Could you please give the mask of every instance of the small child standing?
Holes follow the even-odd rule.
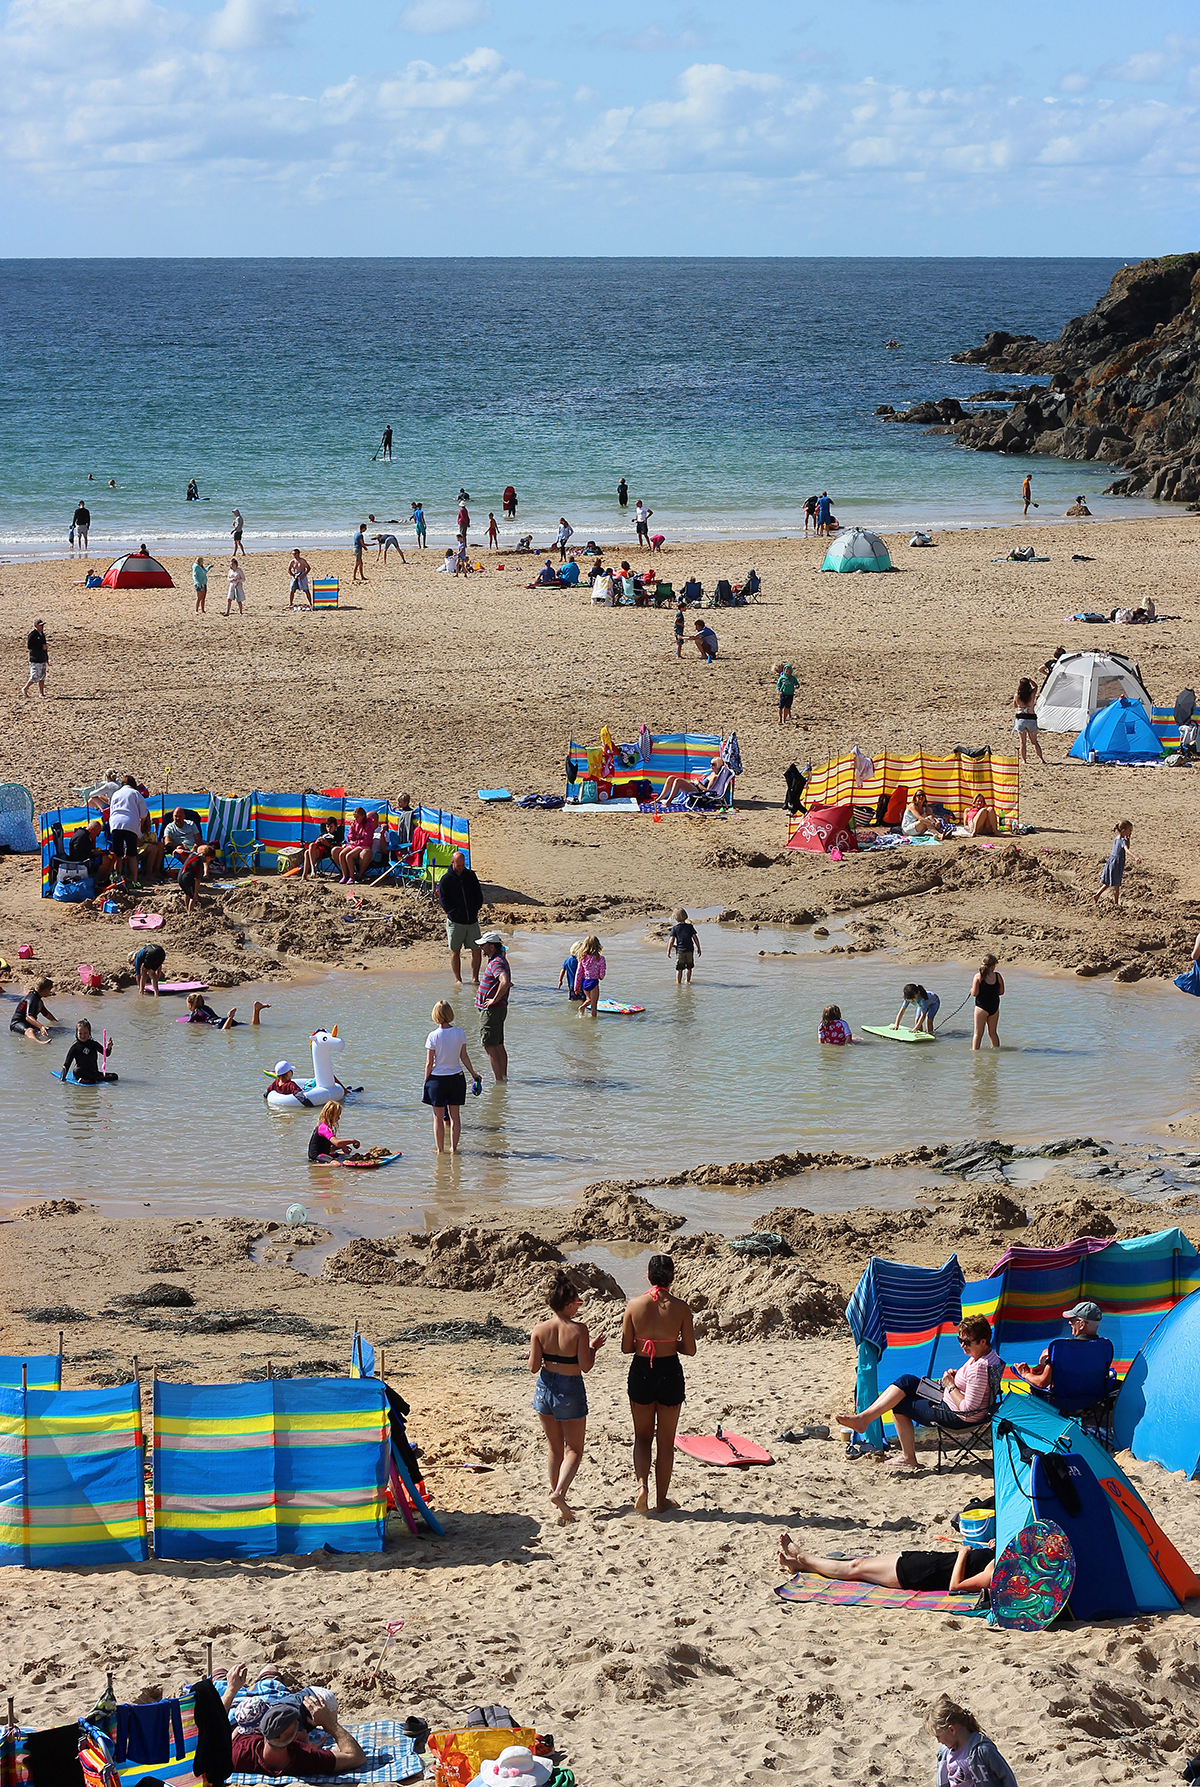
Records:
[[[838,1005],[831,1005],[823,1010],[819,1032],[819,1040],[823,1045],[844,1046],[854,1042],[850,1025],[843,1018]]]
[[[929,1712],[926,1727],[938,1744],[935,1774],[935,1787],[1018,1787],[1011,1768],[990,1739],[980,1731],[978,1723],[970,1713],[947,1696],[941,1695]]]
[[[679,907],[672,915],[674,921],[667,945],[668,959],[674,951],[676,959],[677,984],[682,985],[686,974],[687,984],[691,984],[695,957],[702,954],[696,930],[689,922],[687,911]]]
[[[903,989],[903,1004],[895,1019],[893,1028],[898,1030],[906,1010],[911,1004],[916,1006],[917,1014],[912,1030],[934,1035],[933,1020],[940,1008],[940,996],[929,992],[917,983],[907,983]]]
[[[594,1018],[597,1014],[600,985],[606,973],[606,964],[599,938],[590,934],[581,945],[575,982],[576,995],[581,998],[579,1013],[581,1018],[590,1013]]]
[[[779,724],[790,722],[792,705],[797,684],[797,680],[792,664],[781,663],[772,666],[778,678],[776,685],[778,697]]]
[[[582,993],[576,993],[576,982],[579,966],[579,958],[583,950],[583,941],[571,945],[571,951],[562,963],[558,984],[560,990],[565,986],[570,1000],[574,1001],[583,997]]]
[[[682,594],[677,600],[674,622],[674,635],[677,659],[681,659],[685,633],[685,620],[686,604]]]
[[[1123,819],[1115,828],[1115,840],[1101,875],[1101,883],[1093,898],[1098,905],[1105,888],[1111,888],[1114,896],[1114,906],[1119,906],[1128,844],[1132,835],[1132,822]]]

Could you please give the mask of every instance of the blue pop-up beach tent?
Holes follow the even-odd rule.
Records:
[[[1068,753],[1071,757],[1087,761],[1094,750],[1097,760],[1104,763],[1141,763],[1160,760],[1163,754],[1163,746],[1141,701],[1122,696],[1094,714],[1077,737]]]
[[[1169,1471],[1182,1471],[1189,1479],[1200,1475],[1200,1372],[1197,1368],[1197,1349],[1200,1345],[1200,1291],[1195,1291],[1169,1311],[1143,1345],[1128,1370],[1114,1409],[1113,1429],[1116,1442],[1141,1460],[1153,1460]]]

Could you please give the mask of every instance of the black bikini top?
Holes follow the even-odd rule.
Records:
[[[564,1364],[568,1363],[578,1364],[578,1354],[569,1356],[553,1354],[543,1349],[542,1357],[543,1362]]]

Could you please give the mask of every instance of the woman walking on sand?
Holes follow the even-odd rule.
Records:
[[[634,1467],[637,1484],[635,1511],[645,1514],[649,1512],[649,1478],[653,1460],[656,1494],[656,1512],[678,1507],[668,1496],[674,1462],[676,1429],[685,1395],[684,1375],[678,1355],[695,1356],[696,1348],[691,1307],[670,1292],[676,1266],[669,1255],[653,1254],[648,1262],[647,1275],[651,1289],[628,1302],[624,1314],[621,1345],[623,1354],[632,1355],[627,1384],[634,1429]]]
[[[1014,734],[1019,737],[1022,763],[1027,761],[1027,747],[1031,739],[1039,761],[1046,762],[1038,738],[1038,722],[1035,708],[1036,686],[1029,677],[1022,677],[1018,683],[1013,701],[1015,713]]]
[[[604,1335],[591,1342],[587,1326],[577,1319],[583,1298],[568,1274],[560,1269],[554,1272],[545,1293],[552,1315],[532,1329],[528,1369],[539,1374],[532,1403],[547,1437],[551,1504],[558,1510],[559,1525],[572,1523],[575,1517],[565,1498],[582,1462],[588,1406],[583,1375],[592,1369]]]
[[[1003,979],[998,970],[997,958],[992,954],[987,954],[973,980],[971,991],[974,1001],[974,1030],[972,1048],[976,1051],[980,1050],[985,1028],[993,1048],[999,1048],[998,1017],[1000,1002],[1005,990]]]

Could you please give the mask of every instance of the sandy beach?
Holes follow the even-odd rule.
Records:
[[[473,854],[494,921],[515,927],[720,908],[732,924],[805,923],[851,911],[854,949],[892,948],[904,959],[1041,963],[1133,978],[1179,973],[1200,924],[1191,770],[1095,768],[1066,760],[1071,736],[1042,736],[1047,759],[1022,773],[1021,818],[1033,832],[990,850],[969,842],[843,863],[785,850],[784,768],[847,751],[1011,744],[1013,687],[1063,646],[1134,655],[1156,703],[1170,705],[1196,669],[1195,516],[1169,512],[1157,520],[945,534],[925,552],[891,538],[895,576],[820,577],[823,541],[668,548],[655,562],[676,583],[760,571],[762,603],[712,615],[720,658],[675,660],[669,613],[591,608],[585,594],[527,589],[539,556],[458,581],[435,573],[435,551],[377,568],[352,589],[350,553],[312,553],[314,570],[342,575],[337,614],[288,613],[285,554],[246,560],[247,614],[225,619],[217,563],[206,617],[193,615],[189,563],[168,558],[175,591],[83,591],[80,560],[0,566],[9,629],[7,777],[26,783],[41,811],[112,765],[159,786],[231,792],[343,785],[354,794],[424,799],[471,815]],[[561,1209],[453,1241],[439,1275],[427,1243],[359,1243],[305,1272],[329,1237],[233,1220],[116,1220],[80,1204],[2,1223],[3,1351],[45,1350],[66,1326],[65,1386],[127,1381],[132,1362],[186,1382],[345,1369],[353,1320],[388,1351],[389,1377],[407,1398],[446,1539],[391,1534],[384,1555],[0,1574],[8,1631],[6,1680],[22,1722],[59,1722],[87,1709],[112,1669],[120,1699],[151,1698],[197,1672],[203,1647],[337,1688],[347,1717],[420,1714],[433,1723],[492,1701],[554,1735],[583,1787],[652,1780],[679,1787],[789,1779],[904,1784],[932,1779],[933,1744],[920,1730],[923,1704],[945,1690],[973,1709],[1022,1782],[1167,1783],[1200,1745],[1196,1611],[1018,1637],[957,1617],[780,1603],[774,1550],[783,1529],[811,1548],[879,1553],[934,1543],[986,1482],[978,1468],[906,1478],[829,1440],[780,1447],[770,1469],[727,1473],[680,1460],[678,1514],[642,1521],[630,1513],[629,1411],[615,1343],[597,1365],[576,1525],[559,1528],[545,1499],[544,1448],[519,1340],[421,1341],[416,1324],[497,1317],[527,1331],[546,1264],[525,1235],[571,1250],[588,1237]],[[744,1317],[728,1341],[709,1331],[689,1368],[685,1428],[710,1433],[719,1420],[762,1441],[830,1415],[853,1394],[854,1347],[837,1311],[871,1253],[937,1264],[956,1247],[968,1276],[986,1269],[1018,1233],[1045,1246],[1079,1232],[1134,1233],[1176,1223],[1200,1241],[1192,1199],[1157,1208],[1081,1190],[1064,1172],[1027,1194],[1028,1226],[936,1182],[926,1218],[870,1212],[817,1232],[804,1210],[804,1176],[782,1176],[775,1217],[815,1236],[785,1285],[765,1266],[733,1269],[718,1240],[682,1237],[678,1291]],[[348,942],[339,890],[261,879],[205,901],[185,923],[168,888],[144,902],[164,911],[172,969],[227,986],[334,964],[434,961],[445,948],[437,912],[416,894],[375,892]],[[567,740],[634,737],[643,720],[653,731],[737,731],[746,768],[729,818],[627,819],[481,806],[479,787],[561,793]],[[70,986],[83,959],[104,971],[107,1011],[130,999],[126,924],[39,899],[36,858],[0,858],[0,953]],[[1198,1486],[1122,1459],[1165,1531],[1200,1564]],[[1091,898],[1118,819],[1136,825],[1120,911],[1096,910]],[[40,614],[51,645],[48,696],[21,698],[25,631]],[[1062,617],[1151,596],[1164,620],[1151,627],[1082,626]],[[131,1313],[112,1299],[162,1282],[187,1288],[192,1305]],[[596,1270],[584,1316],[616,1342],[621,1299]],[[771,665],[784,658],[800,676],[792,728],[778,727]],[[658,1227],[628,1223],[627,1207],[592,1230],[643,1250]],[[366,1685],[389,1619],[406,1627],[377,1684]],[[1030,543],[1049,563],[993,562]]]
[[[1167,1783],[1195,1748],[1196,1611],[1018,1636],[957,1616],[780,1603],[774,1551],[783,1530],[811,1549],[880,1554],[954,1540],[949,1522],[988,1483],[980,1466],[904,1478],[876,1459],[848,1460],[838,1438],[772,1445],[782,1428],[827,1422],[854,1387],[854,1347],[844,1323],[795,1315],[776,1332],[723,1341],[702,1330],[680,1431],[712,1432],[718,1422],[766,1443],[776,1463],[746,1472],[711,1469],[680,1456],[673,1486],[681,1511],[645,1520],[632,1514],[629,1418],[618,1351],[620,1297],[597,1277],[584,1316],[611,1341],[591,1377],[587,1457],[571,1498],[578,1520],[562,1528],[549,1505],[523,1342],[548,1265],[532,1256],[603,1221],[607,1232],[654,1235],[658,1208],[602,1191],[575,1211],[528,1212],[524,1225],[440,1236],[441,1269],[408,1237],[338,1253],[315,1274],[296,1268],[326,1244],[321,1230],[281,1231],[235,1220],[110,1222],[81,1205],[37,1206],[6,1227],[0,1274],[7,1316],[3,1345],[44,1347],[66,1326],[66,1385],[128,1381],[135,1352],[143,1372],[193,1382],[344,1369],[354,1319],[387,1354],[388,1377],[412,1405],[410,1424],[446,1538],[413,1537],[393,1518],[383,1555],[34,1572],[3,1571],[9,1665],[4,1678],[24,1722],[55,1722],[87,1707],[111,1669],[121,1699],[154,1698],[195,1673],[211,1638],[217,1661],[269,1662],[285,1678],[334,1686],[347,1719],[416,1713],[437,1726],[479,1703],[500,1703],[554,1738],[579,1779],[605,1787],[649,1777],[675,1787],[790,1779],[827,1783],[870,1778],[891,1787],[932,1778],[932,1745],[920,1729],[922,1705],[945,1690],[972,1708],[1024,1782]],[[1195,1198],[1144,1208],[1091,1187],[1082,1206],[1067,1161],[1025,1200],[1030,1224],[1012,1229],[1021,1207],[932,1178],[914,1226],[865,1210],[803,1226],[808,1238],[795,1259],[746,1267],[715,1242],[677,1238],[680,1294],[769,1315],[845,1296],[869,1251],[926,1260],[957,1246],[967,1272],[984,1269],[1011,1238],[1050,1239],[1066,1207],[1121,1234],[1176,1221],[1200,1237]],[[1142,1496],[1188,1557],[1200,1557],[1200,1499],[1195,1485],[1123,1458]],[[499,1319],[498,1337],[437,1344],[418,1325]],[[407,1622],[377,1682],[369,1680],[389,1619]],[[781,1182],[781,1203],[803,1203],[804,1176]],[[162,1286],[186,1288],[194,1303],[170,1308]],[[119,1304],[131,1292],[150,1293],[150,1307]]]
[[[401,791],[470,814],[475,860],[496,919],[523,924],[714,906],[748,922],[810,918],[863,905],[858,946],[897,946],[911,957],[978,954],[1141,975],[1179,971],[1200,922],[1200,879],[1189,837],[1190,773],[1080,765],[1065,758],[1072,736],[1042,736],[1046,765],[1032,761],[1021,777],[1021,816],[1034,835],[990,852],[970,844],[841,864],[785,849],[783,769],[844,751],[1012,745],[1012,689],[1063,647],[1120,650],[1137,658],[1154,701],[1167,705],[1194,675],[1196,517],[1174,512],[1155,520],[945,533],[931,551],[888,538],[897,573],[879,577],[818,575],[825,544],[813,539],[666,549],[657,562],[677,587],[694,571],[707,587],[754,564],[765,584],[761,604],[713,614],[721,655],[711,668],[693,650],[676,662],[669,613],[590,607],[586,594],[526,589],[542,560],[478,554],[488,571],[466,580],[436,575],[437,551],[368,567],[367,584],[350,587],[351,554],[313,553],[314,569],[342,575],[342,605],[336,614],[288,613],[285,554],[246,560],[247,613],[224,619],[218,563],[206,616],[194,616],[189,562],[169,559],[175,591],[82,591],[80,561],[13,563],[0,568],[0,594],[11,615],[9,773],[29,786],[40,811],[111,766],[134,769],[148,786],[228,791],[332,786],[393,799]],[[632,736],[644,720],[653,731],[737,729],[746,769],[731,820],[627,821],[481,805],[479,787],[561,793],[567,741]],[[346,949],[311,890],[267,885],[261,898],[214,899],[176,940],[172,961],[223,983],[235,956],[237,977],[253,975],[239,930],[273,962],[337,960]],[[0,930],[34,942],[48,973],[73,972],[80,950],[110,974],[127,965],[120,928],[39,901],[32,858],[0,865]],[[385,953],[439,933],[402,895],[370,896],[381,929],[355,939]],[[1096,912],[1090,900],[1118,818],[1136,823],[1121,913]],[[47,698],[20,698],[26,629],[43,615],[52,652]],[[1136,602],[1152,594],[1164,621],[1151,627],[1086,626],[1062,617]],[[800,678],[791,728],[778,727],[771,664],[791,660]],[[1031,545],[1050,562],[1018,565],[1003,558],[1014,544]]]

